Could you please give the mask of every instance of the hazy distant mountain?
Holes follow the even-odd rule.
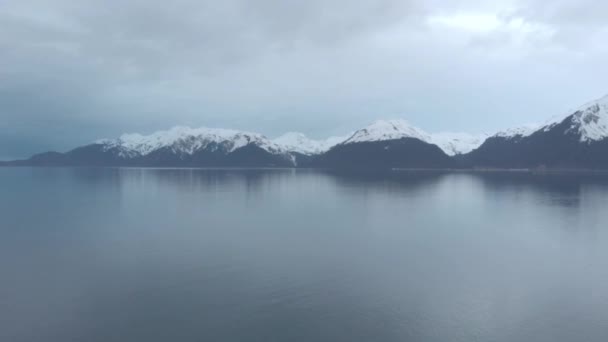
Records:
[[[570,169],[608,169],[608,103],[608,96],[586,104],[578,109],[570,111],[568,114],[553,118],[546,123],[536,127],[525,127],[502,132],[489,138],[477,149],[464,157],[466,162],[477,167],[516,168],[539,168]]]

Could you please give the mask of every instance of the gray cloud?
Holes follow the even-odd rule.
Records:
[[[454,130],[489,131],[523,122],[538,121],[606,92],[603,70],[608,51],[603,42],[608,36],[608,7],[599,1],[531,1],[421,0],[306,1],[290,2],[274,0],[177,1],[26,0],[0,4],[0,157],[22,157],[41,150],[64,149],[105,136],[113,136],[125,131],[148,132],[178,124],[232,127],[260,131],[272,136],[287,130],[300,130],[314,137],[343,133],[378,118],[403,117],[428,130]]]
[[[533,0],[525,6],[521,7],[519,14],[531,20],[534,20],[551,26],[555,31],[554,38],[554,42],[561,44],[573,49],[578,48],[582,49],[582,53],[592,45],[597,44],[604,46],[602,43],[608,35],[608,3],[602,1],[592,0],[582,0],[578,1],[568,0],[545,1],[541,0]]]

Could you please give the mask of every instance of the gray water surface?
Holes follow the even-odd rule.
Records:
[[[608,341],[608,179],[567,176],[437,174],[341,175],[309,171],[277,170],[57,169],[0,169],[0,342],[44,342],[277,341],[379,341]]]

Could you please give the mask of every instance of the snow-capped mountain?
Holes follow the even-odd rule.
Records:
[[[570,111],[566,114],[553,117],[543,124],[528,124],[512,128],[496,133],[493,137],[509,139],[520,139],[528,137],[538,132],[548,132],[567,121],[569,125],[563,134],[575,135],[579,137],[581,142],[587,142],[600,141],[608,137],[608,95],[595,101],[590,102],[576,109]]]
[[[573,134],[579,136],[581,142],[595,142],[603,140],[608,137],[608,96],[596,100],[588,103],[565,115],[559,116],[552,119],[542,127],[543,132],[547,132],[567,121],[569,126],[564,133],[569,134]]]
[[[192,155],[198,151],[206,149],[213,152],[217,151],[228,154],[248,145],[254,145],[272,154],[283,154],[287,152],[261,134],[223,129],[203,128],[193,129],[188,127],[178,126],[166,131],[160,131],[149,135],[133,134],[126,134],[117,139],[106,139],[98,140],[95,144],[101,145],[105,151],[116,150],[121,157],[130,158],[141,157],[162,149],[169,149],[174,153],[182,155]]]
[[[337,145],[329,150],[314,161],[313,166],[332,168],[347,169],[358,169],[423,168],[447,168],[452,164],[449,156],[433,143],[433,137],[429,134],[403,120],[379,120],[362,129],[358,130],[342,143]]]
[[[400,119],[393,120],[379,120],[364,128],[357,131],[341,144],[352,144],[357,143],[381,141],[396,140],[406,138],[414,138],[426,142],[432,140],[431,136],[423,130],[411,125],[407,121]]]
[[[586,104],[577,109],[570,111],[569,114],[558,116],[551,119],[543,125],[514,129],[497,134],[489,138],[476,150],[466,156],[468,163],[478,167],[521,168],[533,168],[540,167],[566,169],[587,169],[608,168],[608,96]]]
[[[312,140],[302,133],[294,132],[289,132],[271,141],[288,152],[293,152],[305,155],[316,155],[324,153],[334,146],[346,140],[346,137],[332,137],[322,140]]]
[[[443,133],[431,134],[402,120],[379,120],[343,138],[335,137],[324,140],[313,140],[300,133],[288,133],[271,141],[262,134],[225,129],[176,127],[148,135],[126,134],[116,139],[105,139],[77,148],[65,153],[49,152],[36,155],[27,160],[0,163],[0,165],[89,166],[236,167],[311,167],[334,168],[530,168],[577,169],[608,169],[608,96],[586,104],[564,115],[555,117],[541,125],[527,125],[499,132],[491,136],[460,133]]]
[[[357,131],[349,138],[342,143],[349,144],[366,142],[396,140],[406,138],[413,138],[427,143],[436,145],[443,150],[446,154],[451,156],[468,153],[481,145],[488,136],[484,134],[480,135],[475,135],[464,133],[457,133],[445,132],[432,134],[412,125],[405,120],[399,119],[393,120],[382,120],[376,121],[367,127]]]
[[[194,129],[186,127],[176,127],[166,131],[160,131],[149,135],[133,134],[127,134],[115,139],[104,139],[96,141],[92,144],[80,147],[65,153],[46,153],[34,156],[21,164],[42,165],[110,166],[148,166],[171,167],[295,167],[295,158],[281,147],[260,134],[233,130],[202,128]]]

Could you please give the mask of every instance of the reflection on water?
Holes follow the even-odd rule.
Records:
[[[601,178],[507,174],[391,173],[381,174],[341,174],[300,170],[34,169],[0,169],[0,302],[0,341],[473,341],[605,341],[608,331],[608,244],[606,230],[608,199],[608,179]]]

